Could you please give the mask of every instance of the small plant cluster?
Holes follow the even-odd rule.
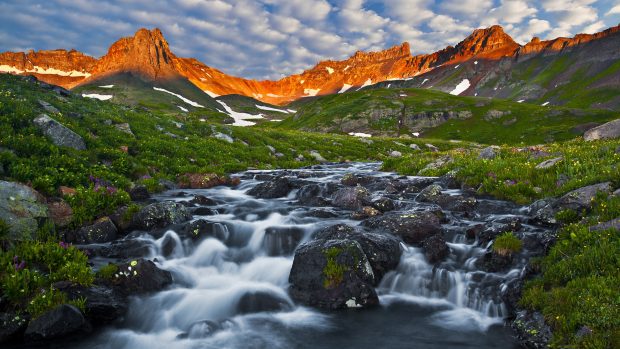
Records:
[[[88,263],[88,256],[69,244],[51,240],[49,241],[27,241],[19,243],[5,251],[0,251],[0,283],[3,296],[12,304],[18,308],[24,307],[31,315],[36,316],[60,304],[67,303],[66,295],[53,288],[53,284],[59,281],[68,281],[78,284],[88,286],[94,281],[94,275]],[[71,303],[79,307],[83,301]]]
[[[331,247],[323,252],[325,256],[327,262],[325,267],[323,271],[324,277],[324,288],[328,289],[336,287],[343,281],[345,271],[348,271],[348,266],[338,263],[337,258],[343,250],[337,247]]]
[[[91,185],[88,187],[77,187],[75,193],[66,198],[73,210],[73,225],[77,227],[93,221],[98,217],[113,213],[117,208],[130,202],[129,196],[124,190],[116,188],[106,181],[92,176],[90,177]]]
[[[522,241],[511,232],[506,232],[496,238],[492,246],[493,251],[498,254],[502,256],[509,256],[513,254],[521,251],[523,245]]]

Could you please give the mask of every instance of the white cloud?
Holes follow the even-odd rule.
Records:
[[[611,8],[605,15],[608,16],[616,14],[620,14],[620,4],[618,4]]]

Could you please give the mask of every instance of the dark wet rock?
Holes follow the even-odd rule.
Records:
[[[168,201],[151,204],[142,208],[132,219],[132,224],[136,229],[149,230],[155,228],[163,228],[172,224],[179,224],[191,219],[191,214],[186,207],[179,203]]]
[[[147,240],[139,239],[125,239],[121,240],[117,240],[108,245],[87,245],[79,248],[90,256],[97,256],[101,257],[123,259],[146,257],[149,256],[154,249],[153,243]]]
[[[432,184],[425,188],[420,192],[418,196],[418,200],[422,202],[435,202],[435,201],[442,193],[443,188],[440,185],[436,184]]]
[[[399,239],[389,234],[379,234],[363,232],[345,224],[339,224],[322,229],[313,235],[314,239],[321,240],[353,240],[358,242],[362,248],[372,268],[376,283],[378,284],[387,272],[394,269],[398,266],[402,252]]]
[[[128,306],[128,301],[116,291],[109,287],[101,285],[94,285],[87,287],[71,283],[63,282],[64,284],[58,283],[54,286],[61,291],[65,292],[70,300],[76,300],[82,298],[86,300],[85,305],[85,316],[92,324],[99,325],[111,323],[123,316],[127,312]]]
[[[333,218],[338,217],[338,214],[337,214],[333,211],[329,209],[313,209],[307,213],[308,216],[320,218]]]
[[[208,207],[197,207],[192,210],[192,213],[195,215],[209,216],[218,214],[218,211],[210,208]]]
[[[283,295],[275,294],[274,292],[260,291],[251,291],[244,294],[239,300],[237,307],[237,314],[246,314],[264,312],[272,312],[289,311],[293,309],[293,304],[288,299],[283,297]]]
[[[427,211],[402,214],[393,214],[374,217],[368,219],[362,222],[362,226],[378,230],[384,230],[401,238],[407,243],[419,246],[427,238],[431,236],[442,232],[441,221],[437,214]]]
[[[445,240],[442,235],[438,234],[427,238],[423,241],[422,246],[426,258],[429,263],[434,264],[442,261],[450,254],[450,250]]]
[[[512,264],[513,260],[512,254],[500,254],[492,251],[486,253],[481,257],[477,259],[475,263],[476,267],[484,271],[489,272],[498,272],[507,270]]]
[[[162,186],[165,190],[173,190],[178,189],[178,186],[173,182],[169,180],[164,179],[160,179],[158,182],[158,184]]]
[[[69,147],[78,150],[86,150],[86,145],[82,137],[77,134],[54,119],[45,114],[40,114],[33,122],[55,145]]]
[[[484,224],[475,224],[475,225],[468,227],[465,232],[466,238],[470,240],[476,239],[480,233],[484,230],[485,226]]]
[[[304,304],[327,309],[340,309],[350,307],[366,307],[378,305],[379,301],[373,285],[375,280],[371,265],[358,242],[350,240],[314,240],[303,244],[297,249],[289,277],[291,297]]]
[[[362,220],[371,217],[377,216],[382,214],[382,212],[373,207],[368,206],[364,206],[360,211],[353,212],[351,215],[351,219],[356,220]]]
[[[494,224],[478,233],[476,236],[478,240],[478,244],[483,247],[500,235],[507,232],[517,232],[522,229],[522,224],[518,221],[514,221],[509,223],[503,224]]]
[[[55,308],[46,312],[29,323],[24,335],[25,340],[30,342],[53,339],[63,337],[81,332],[85,332],[89,331],[89,326],[83,314],[74,305],[62,304]]]
[[[151,196],[148,190],[145,186],[141,185],[137,185],[130,189],[128,193],[130,196],[131,200],[136,201],[144,201],[148,200]]]
[[[509,316],[514,316],[516,311],[520,308],[519,303],[521,299],[522,295],[523,285],[523,279],[519,278],[508,281],[506,284],[506,287],[502,287],[500,296],[505,305],[508,312]]]
[[[534,312],[520,311],[517,315],[511,326],[516,333],[519,341],[522,347],[530,349],[539,349],[548,348],[552,337],[551,328],[545,323],[543,315],[538,312]]]
[[[449,189],[461,189],[461,185],[457,179],[456,176],[456,172],[454,171],[450,171],[439,178],[437,182],[443,187]]]
[[[268,256],[273,256],[288,255],[292,254],[303,238],[304,236],[304,230],[296,227],[270,227],[266,229],[263,245]]]
[[[124,295],[136,295],[150,293],[162,290],[172,283],[172,277],[170,272],[159,268],[151,260],[139,259],[120,265],[119,264],[118,277],[113,278],[113,284],[118,292]]]
[[[188,201],[191,203],[195,205],[206,206],[213,206],[217,205],[217,202],[203,195],[195,195],[192,200]]]
[[[268,199],[278,198],[287,196],[291,189],[291,186],[288,178],[284,177],[276,179],[272,181],[261,183],[256,186],[248,191],[247,194],[257,197],[257,198]]]
[[[0,181],[0,220],[4,221],[9,227],[8,239],[13,240],[28,240],[32,239],[40,225],[48,219],[48,209],[44,202],[44,198],[37,192],[31,188],[25,185],[13,182]]]
[[[604,124],[596,127],[589,130],[584,133],[584,141],[590,141],[602,139],[611,139],[620,138],[620,118],[615,120],[611,121]]]
[[[557,221],[555,217],[556,212],[553,207],[554,201],[551,199],[545,199],[541,200],[538,200],[531,204],[527,209],[527,213],[530,218],[530,222],[537,224],[541,224],[549,226],[553,226],[557,224]]]
[[[66,234],[66,241],[71,243],[84,244],[103,243],[112,241],[116,239],[118,230],[115,225],[109,217],[104,217],[99,219],[92,225],[83,227],[76,232],[70,232]]]
[[[0,313],[0,344],[13,341],[20,339],[22,335],[26,329],[28,324],[28,320],[22,315],[15,314],[11,313]]]
[[[207,338],[222,330],[226,329],[230,329],[236,327],[236,324],[229,320],[219,321],[219,322],[208,320],[203,320],[194,323],[188,328],[186,332],[182,333],[177,336],[177,339],[198,339]]]
[[[221,241],[226,241],[229,237],[228,229],[226,227],[223,223],[216,222],[212,222],[204,219],[198,219],[198,220],[184,224],[179,231],[179,235],[184,237],[188,237],[195,241],[204,239],[210,237],[216,238]]]
[[[612,220],[595,225],[590,227],[589,230],[592,231],[600,231],[604,230],[613,229],[620,231],[620,218],[617,218]]]
[[[370,205],[370,193],[366,188],[359,186],[355,187],[350,187],[341,189],[336,192],[332,201],[332,203],[334,206],[343,208],[351,210],[361,210],[365,206]]]
[[[110,220],[113,222],[117,229],[117,234],[126,234],[131,228],[132,220],[133,218],[132,214],[128,211],[130,207],[124,206],[119,208],[116,212],[109,216]]]
[[[385,213],[386,212],[394,210],[396,207],[396,205],[393,199],[383,197],[376,200],[372,202],[372,206],[380,211]]]
[[[173,253],[175,249],[177,246],[177,240],[174,239],[170,234],[166,234],[163,238],[161,245],[161,254],[165,257],[170,257]]]
[[[317,184],[309,184],[300,188],[296,195],[297,199],[301,205],[318,206],[329,206],[331,203],[327,199],[322,196],[323,192],[323,188]]]
[[[595,198],[597,193],[601,192],[609,195],[612,191],[611,182],[604,182],[580,188],[572,191],[559,198],[554,204],[554,208],[559,211],[560,210],[570,209],[578,212],[584,209],[589,210],[592,205],[592,199]]]
[[[355,187],[355,186],[360,185],[364,186],[365,185],[371,183],[375,180],[373,177],[367,176],[362,176],[351,174],[347,174],[342,178],[341,182],[343,185]]]

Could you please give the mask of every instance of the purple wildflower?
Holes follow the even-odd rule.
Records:
[[[70,247],[71,245],[72,244],[62,241],[60,241],[59,244],[60,247],[64,249],[66,249]]]

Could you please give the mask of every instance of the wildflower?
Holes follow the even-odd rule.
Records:
[[[64,249],[66,249],[70,247],[71,245],[72,244],[62,241],[60,243],[59,241],[59,246]]]

